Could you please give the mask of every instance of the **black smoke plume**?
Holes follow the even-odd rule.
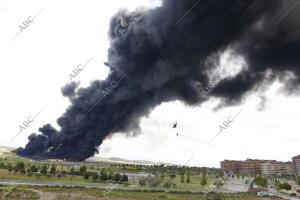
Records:
[[[72,104],[58,120],[60,130],[56,130],[49,123],[38,130],[42,133],[29,135],[29,141],[25,148],[20,148],[16,151],[18,155],[44,158],[53,157],[57,158],[82,161],[96,153],[99,146],[107,136],[119,132],[130,134],[138,132],[141,117],[146,116],[157,106],[164,102],[179,100],[188,105],[198,105],[210,98],[202,95],[202,90],[210,85],[210,76],[209,71],[217,66],[207,60],[218,59],[218,55],[228,49],[232,49],[236,54],[244,57],[247,62],[247,67],[233,77],[221,79],[210,94],[211,97],[221,98],[224,106],[240,103],[246,95],[272,80],[267,78],[272,74],[285,82],[287,91],[292,92],[298,91],[299,82],[300,44],[299,7],[291,8],[296,1],[292,0],[202,0],[195,6],[196,0],[163,0],[162,6],[157,8],[132,12],[122,10],[112,17],[109,32],[111,46],[108,52],[108,61],[107,65],[110,69],[110,73],[105,81],[95,81],[87,88],[80,88],[75,84],[66,86],[63,90],[63,94],[69,98]],[[286,72],[293,73],[293,79],[284,80]]]

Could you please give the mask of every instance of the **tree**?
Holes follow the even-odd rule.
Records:
[[[182,172],[181,179],[181,183],[184,183],[184,174]]]
[[[188,174],[186,182],[189,184],[191,183],[190,179],[190,175]]]
[[[21,171],[19,172],[23,173],[25,172],[25,166],[24,162],[17,162],[16,166],[15,167],[15,172]]]
[[[100,173],[100,180],[106,181],[107,179],[108,181],[108,175],[105,169],[102,169]]]
[[[73,166],[70,170],[70,174],[73,175],[75,174],[75,168]]]
[[[169,181],[165,182],[167,183],[164,183],[163,187],[170,188],[172,185],[173,184]]]
[[[221,194],[217,193],[212,193],[214,194],[209,195],[207,200],[223,200],[224,198]]]
[[[56,173],[56,165],[53,164],[51,167],[50,171],[50,175],[51,173],[52,175]]]
[[[170,176],[171,179],[175,179],[176,178],[176,174],[172,173]]]
[[[113,174],[114,173],[110,172],[108,174],[108,180],[112,180]]]
[[[45,164],[44,164],[41,169],[41,173],[44,175],[46,175],[48,170],[48,166]]]
[[[33,164],[30,168],[30,170],[33,174],[33,172],[38,172],[38,168],[34,165]]]
[[[128,182],[128,176],[124,174],[123,173],[121,180],[125,182]]]
[[[145,178],[141,178],[139,181],[139,185],[144,186],[146,185],[147,181]]]
[[[160,182],[161,184],[160,180],[156,179],[151,179],[150,181],[150,185],[151,187],[155,187],[159,186]]]
[[[267,178],[261,176],[257,176],[256,178],[255,176],[254,182],[256,185],[264,187],[268,187],[268,182]]]
[[[300,177],[297,177],[296,180],[297,184],[300,185]]]
[[[37,180],[40,180],[38,179],[42,176],[39,174],[37,174],[35,175]]]
[[[87,180],[89,179],[89,174],[87,173],[84,174],[84,179],[88,179]]]
[[[96,174],[92,174],[94,175],[92,177],[94,182],[96,182],[96,180],[100,177]]]
[[[87,171],[87,167],[84,165],[80,167],[79,170],[79,171],[81,175],[85,175]]]
[[[290,190],[292,189],[292,186],[289,184],[285,182],[286,183],[280,184],[279,185],[280,190],[281,189]]]
[[[221,178],[223,178],[225,174],[224,173],[222,170],[219,175],[220,175]]]
[[[9,172],[10,173],[13,169],[13,165],[10,163],[7,164],[7,168]]]
[[[117,173],[113,175],[112,180],[116,182],[122,181],[121,180],[122,177],[120,173]]]
[[[0,168],[3,169],[5,168],[5,164],[2,162],[0,162]]]
[[[206,176],[202,176],[200,182],[201,185],[203,186],[207,185],[207,183]]]
[[[216,181],[212,184],[216,186],[216,188],[221,188],[223,185],[224,184],[220,181],[218,180]]]

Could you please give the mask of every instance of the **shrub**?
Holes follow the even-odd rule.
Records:
[[[261,176],[256,176],[258,177],[255,177],[254,181],[256,185],[264,187],[268,187],[268,182],[266,178]]]
[[[157,197],[161,198],[168,199],[168,196],[166,194],[162,194]]]
[[[207,185],[207,183],[206,176],[202,176],[200,182],[201,185],[203,186]]]
[[[84,165],[80,167],[79,171],[81,175],[85,175],[87,171],[87,167]]]
[[[122,177],[123,176],[119,173],[117,173],[112,176],[112,180],[116,182],[121,181]]]
[[[126,175],[122,175],[121,180],[127,182],[128,182],[128,176]]]
[[[96,180],[100,177],[96,174],[92,176],[94,182],[96,182]]]
[[[176,174],[172,173],[169,177],[172,179],[175,179],[176,178]]]
[[[212,193],[214,194],[210,194],[207,199],[210,200],[223,200],[223,199],[222,195],[217,193]]]
[[[147,181],[146,179],[142,178],[139,180],[139,185],[144,186],[146,185]]]
[[[285,182],[286,183],[280,184],[279,185],[280,190],[281,189],[290,190],[292,189],[292,186],[289,184]]]
[[[169,182],[164,183],[164,185],[163,186],[167,188],[170,188],[172,185],[172,183],[168,181]]]
[[[161,184],[160,180],[156,179],[152,179],[150,182],[150,186],[152,187],[156,187],[159,186],[160,182]]]
[[[89,179],[89,174],[87,173],[84,174],[84,179]]]
[[[100,173],[100,180],[104,181],[108,180],[108,174],[107,173],[103,168]]]

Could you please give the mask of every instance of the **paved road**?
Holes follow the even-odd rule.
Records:
[[[281,193],[280,193],[273,189],[268,189],[269,194],[274,196],[279,197],[286,199],[293,200],[300,200],[300,198],[298,197],[294,197]]]
[[[248,187],[249,189],[250,185],[251,184],[245,184],[245,180],[239,179],[241,180],[235,179],[231,179],[227,180],[224,186],[224,188],[230,191],[237,192],[248,192]],[[300,200],[300,198],[298,197],[294,197],[281,193],[277,192],[275,189],[269,188],[268,191],[270,195],[283,198],[285,199],[294,200]],[[253,180],[253,178],[247,180],[249,181],[247,182],[251,183]]]
[[[224,185],[224,188],[230,191],[237,192],[248,192],[248,190],[250,186],[250,184],[253,180],[253,178],[248,179],[249,178],[245,179],[235,179],[237,178],[231,179],[232,178],[228,179],[227,179]],[[248,180],[248,182],[246,185],[245,182],[247,180]]]

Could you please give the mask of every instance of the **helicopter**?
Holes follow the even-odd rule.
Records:
[[[176,122],[174,123],[173,124],[173,128],[177,128],[178,123]]]

